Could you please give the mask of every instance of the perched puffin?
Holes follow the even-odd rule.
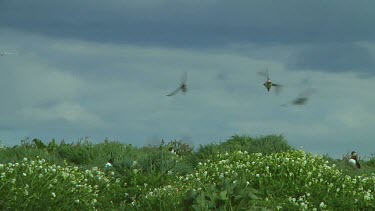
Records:
[[[169,149],[168,149],[172,154],[176,155],[177,153],[174,147],[169,147]]]
[[[113,158],[109,159],[105,165],[105,169],[108,169],[113,167],[113,159],[111,159]]]
[[[358,160],[358,156],[356,152],[354,151],[352,151],[350,159],[348,161],[350,165],[354,168],[356,168],[360,169],[361,167],[361,166]]]

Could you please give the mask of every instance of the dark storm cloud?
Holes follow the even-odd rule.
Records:
[[[282,43],[348,41],[374,40],[375,31],[372,21],[375,17],[372,9],[375,5],[374,1],[291,1],[248,1],[244,0],[230,1],[182,1],[160,0],[151,1],[147,0],[111,1],[65,1],[55,2],[44,0],[29,1],[11,0],[3,0],[0,4],[0,25],[59,37],[70,37],[95,41],[106,42],[161,45],[185,47],[221,45],[236,42]]]
[[[297,70],[302,69],[321,71],[335,72],[335,73],[352,71],[361,74],[371,75],[375,75],[375,69],[374,71],[375,62],[375,58],[371,54],[369,50],[365,47],[353,44],[330,43],[332,44],[316,45],[308,47],[292,55],[290,62],[289,60],[288,68]]]

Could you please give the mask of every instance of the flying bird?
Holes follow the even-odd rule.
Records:
[[[270,79],[268,71],[268,70],[267,68],[265,72],[257,72],[261,75],[266,77],[267,79],[265,83],[263,84],[266,88],[268,92],[269,92],[272,86],[274,86],[276,90],[276,92],[278,92],[280,87],[283,85],[273,83]]]
[[[172,96],[176,94],[180,91],[182,91],[182,93],[186,93],[187,91],[187,83],[186,85],[187,77],[187,73],[185,72],[182,77],[181,83],[179,87],[175,90],[174,91],[167,95],[165,96]]]
[[[295,105],[303,105],[307,102],[308,98],[306,97],[297,97],[296,99],[292,101],[292,104]]]
[[[312,89],[308,89],[304,91],[299,94],[292,102],[293,105],[302,105],[306,104],[309,98],[313,92],[313,90]]]
[[[3,56],[12,54],[14,53],[4,52],[0,52],[0,56]]]
[[[298,95],[295,99],[290,102],[291,105],[295,105],[300,106],[304,105],[308,102],[309,98],[313,92],[313,89],[307,89],[305,90]],[[288,104],[283,104],[280,106],[285,106]]]

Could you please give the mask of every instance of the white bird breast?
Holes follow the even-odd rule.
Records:
[[[106,163],[105,166],[105,168],[109,168],[113,166],[112,165],[111,163]]]
[[[349,159],[349,161],[348,161],[350,165],[354,165],[352,166],[356,165],[356,161],[353,159]]]

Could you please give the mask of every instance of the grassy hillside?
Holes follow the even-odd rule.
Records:
[[[38,139],[22,141],[21,145],[13,148],[0,148],[0,210],[67,210],[71,209],[78,210],[237,210],[375,210],[375,158],[362,163],[363,169],[353,170],[345,161],[337,160],[324,156],[313,155],[300,150],[293,149],[282,136],[273,135],[255,138],[235,135],[223,143],[200,146],[194,150],[189,146],[179,141],[173,141],[155,146],[136,147],[106,140],[99,144],[93,144],[86,140],[70,143],[52,141],[45,143]],[[110,157],[115,161],[112,168],[104,169],[104,165]],[[173,148],[175,153],[169,152]]]

